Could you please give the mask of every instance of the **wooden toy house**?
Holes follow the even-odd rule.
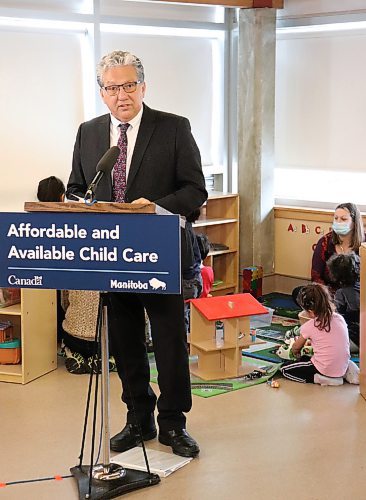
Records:
[[[252,344],[250,334],[250,316],[262,314],[268,314],[268,310],[263,306],[249,293],[221,296],[191,300],[191,311],[190,338],[191,354],[198,357],[197,362],[190,365],[190,369],[193,374],[205,380],[210,380],[239,377],[252,371],[242,365],[242,349]]]

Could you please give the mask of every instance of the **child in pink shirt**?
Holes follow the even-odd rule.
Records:
[[[350,383],[358,383],[358,367],[350,359],[350,349],[347,325],[343,317],[335,311],[335,306],[326,287],[322,284],[314,283],[303,287],[298,298],[300,304],[311,319],[301,326],[300,335],[292,347],[292,351],[295,356],[299,356],[302,348],[309,339],[314,351],[312,358],[300,358],[299,361],[281,368],[282,373],[287,379],[303,383],[317,383],[323,385],[342,385],[344,376]]]

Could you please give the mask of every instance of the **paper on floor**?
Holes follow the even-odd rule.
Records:
[[[150,470],[150,472],[157,474],[161,477],[166,477],[177,470],[190,462],[193,458],[189,458],[178,456],[172,453],[168,453],[156,450],[146,449]],[[111,461],[130,469],[134,469],[143,471],[147,470],[142,447],[136,447],[119,454],[111,458]]]

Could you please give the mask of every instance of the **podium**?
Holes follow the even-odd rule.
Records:
[[[178,215],[164,216],[155,215],[155,204],[96,203],[89,205],[81,203],[25,202],[25,210],[29,213],[0,213],[0,232],[3,243],[0,248],[0,286],[6,286],[9,275],[16,276],[20,287],[30,288],[98,290],[102,293],[99,309],[97,337],[101,340],[102,376],[100,396],[102,409],[102,463],[93,465],[96,418],[99,381],[96,373],[93,419],[93,427],[90,465],[82,465],[89,410],[90,397],[94,373],[90,375],[88,398],[79,464],[70,469],[78,484],[80,499],[93,499],[114,498],[130,491],[156,484],[161,480],[158,475],[150,473],[143,441],[141,438],[147,468],[147,472],[124,468],[111,462],[109,448],[109,415],[108,316],[106,296],[109,291],[118,292],[161,293],[171,294],[180,293],[180,228]],[[169,249],[164,246],[165,241],[169,241]]]

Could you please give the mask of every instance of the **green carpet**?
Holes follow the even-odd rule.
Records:
[[[192,394],[201,397],[206,398],[249,387],[267,382],[279,369],[281,367],[281,363],[275,363],[263,360],[254,359],[243,355],[243,363],[249,364],[253,366],[253,372],[259,369],[266,373],[259,378],[250,378],[251,374],[242,377],[211,381],[205,381],[195,376],[191,375],[191,382]],[[155,364],[152,358],[150,358],[150,366],[151,382],[157,383],[157,372]],[[193,362],[196,358],[191,356],[190,361]]]

